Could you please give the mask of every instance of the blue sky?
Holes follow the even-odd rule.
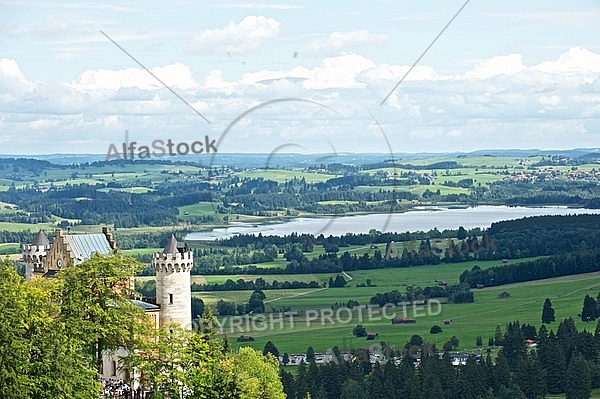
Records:
[[[241,119],[220,141],[219,152],[270,152],[280,147],[299,152],[439,152],[499,148],[562,149],[580,147],[600,147],[600,5],[593,1],[507,1],[471,0],[386,102],[379,104],[465,2],[461,1],[222,1],[116,2],[0,1],[0,153],[106,153],[110,144],[123,142],[126,129],[130,139],[146,145],[157,139],[190,142],[208,135],[216,140],[237,116],[260,103],[283,98],[307,99],[267,105]],[[103,31],[176,92],[212,123],[206,122],[99,32]]]

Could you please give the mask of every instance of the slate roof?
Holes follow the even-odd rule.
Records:
[[[63,237],[71,252],[74,257],[74,263],[79,264],[90,258],[96,253],[103,255],[110,253],[111,249],[109,242],[104,234],[72,234],[68,235],[64,235]]]
[[[172,234],[163,251],[163,253],[167,254],[168,253],[174,253],[178,252],[177,248],[178,244],[177,240],[173,234]]]
[[[49,240],[46,234],[41,230],[39,230],[39,231],[36,235],[32,244],[32,246],[46,246],[50,244]]]
[[[139,300],[132,300],[133,303],[137,306],[145,310],[158,310],[161,308],[157,305],[153,304]]]

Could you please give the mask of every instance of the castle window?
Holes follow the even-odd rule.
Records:
[[[169,294],[169,304],[171,304],[172,306],[173,302],[173,294]]]

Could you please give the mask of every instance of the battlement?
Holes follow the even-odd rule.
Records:
[[[158,273],[160,272],[169,274],[170,273],[189,273],[193,266],[193,262],[172,263],[170,262],[153,262],[153,266],[154,270]]]
[[[22,244],[22,252],[25,253],[44,252],[50,250],[50,245],[40,245]]]
[[[193,261],[193,253],[190,251],[181,253],[181,252],[170,253],[158,252],[153,254],[153,261]]]

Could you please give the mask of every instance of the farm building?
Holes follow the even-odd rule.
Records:
[[[395,318],[393,319],[392,320],[392,324],[412,324],[416,323],[416,320],[409,318]]]

